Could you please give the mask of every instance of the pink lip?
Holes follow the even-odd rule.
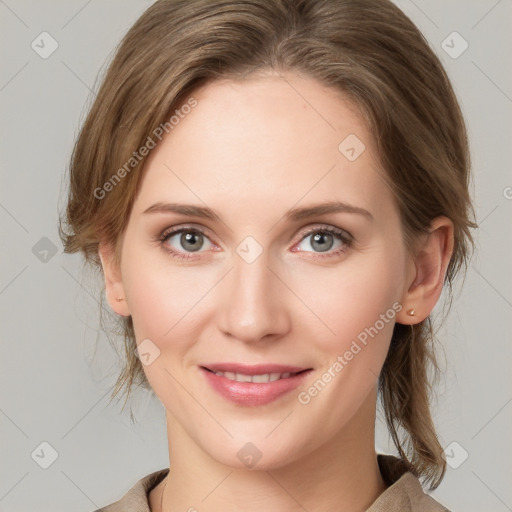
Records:
[[[208,365],[209,370],[202,366],[199,368],[212,388],[222,396],[233,403],[245,406],[255,406],[267,404],[298,387],[312,370],[298,367],[282,365],[244,365],[228,363]],[[266,383],[240,382],[231,380],[223,376],[219,376],[208,370],[219,371],[237,372],[251,375],[269,373],[292,373],[290,377]],[[302,372],[297,374],[292,374],[297,372]]]

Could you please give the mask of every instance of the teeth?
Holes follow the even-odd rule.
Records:
[[[239,382],[250,382],[252,381],[252,377],[247,375],[242,374],[237,372],[234,380],[238,381]]]
[[[271,373],[255,375],[247,375],[240,373],[216,371],[215,374],[218,376],[223,376],[228,379],[239,382],[244,382],[263,383],[272,382],[280,379],[289,378],[292,374],[288,372],[284,373]]]
[[[260,383],[269,382],[270,378],[270,374],[264,374],[260,375],[253,375],[251,381],[253,382]]]

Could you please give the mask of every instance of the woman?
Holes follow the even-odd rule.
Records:
[[[466,264],[471,244],[472,208],[468,192],[469,158],[465,126],[457,101],[443,67],[413,23],[389,0],[159,0],[142,15],[122,41],[78,138],[71,162],[70,192],[63,238],[67,252],[82,251],[88,260],[102,269],[108,303],[124,323],[127,361],[113,394],[138,383],[152,389],[166,409],[170,467],[143,477],[122,499],[101,511],[237,510],[436,511],[446,509],[423,491],[420,479],[434,490],[443,478],[446,462],[429,412],[429,368],[435,368],[430,315],[443,290]],[[375,453],[374,429],[378,396],[399,458]]]

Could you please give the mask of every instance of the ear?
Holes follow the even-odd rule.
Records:
[[[115,256],[115,249],[109,244],[100,243],[98,250],[105,280],[105,288],[107,300],[112,310],[116,313],[123,316],[130,316],[130,311],[126,299],[120,268]]]
[[[441,295],[448,266],[453,252],[454,238],[454,230],[452,221],[446,217],[441,216],[434,219],[430,226],[428,234],[423,237],[417,246],[413,259],[411,270],[407,283],[408,287],[405,291],[402,300],[403,309],[398,313],[396,318],[398,323],[411,325],[419,323],[429,316]]]

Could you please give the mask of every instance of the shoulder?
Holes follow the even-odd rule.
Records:
[[[136,482],[126,493],[122,498],[115,502],[94,511],[95,512],[150,512],[148,497],[150,491],[163,480],[169,471],[169,467],[165,469],[159,470],[147,475]]]
[[[400,510],[402,512],[449,512],[449,510],[438,502],[432,497],[425,493],[419,480],[413,473],[409,472],[407,467],[401,459],[388,455],[379,454],[378,459],[379,467],[384,480],[388,487],[366,512],[384,512]]]

